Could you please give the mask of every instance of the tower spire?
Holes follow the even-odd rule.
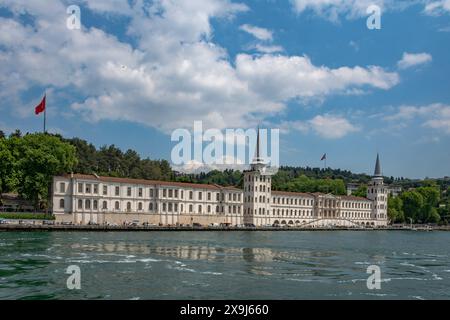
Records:
[[[377,153],[376,165],[375,166],[374,177],[381,177],[382,175],[380,161],[379,154]]]
[[[257,160],[260,159],[260,129],[258,124],[257,131],[257,139],[256,154],[256,158]]]
[[[261,155],[260,142],[261,144],[260,137],[260,129],[258,125],[257,132],[257,137],[255,154],[252,165],[263,165],[264,163],[264,161]]]

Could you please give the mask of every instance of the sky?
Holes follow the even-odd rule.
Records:
[[[88,140],[97,146],[113,144],[123,149],[134,149],[144,157],[170,160],[172,147],[171,134],[177,128],[193,129],[194,121],[202,121],[204,128],[280,128],[280,165],[320,167],[324,164],[319,159],[327,152],[327,166],[372,174],[376,156],[380,152],[383,174],[387,176],[417,178],[450,176],[450,0],[288,0],[284,1],[266,0],[240,1],[224,0],[132,0],[76,0],[68,1],[0,0],[0,130],[9,133],[19,128],[22,132],[42,131],[42,115],[36,116],[33,109],[47,92],[47,131]],[[381,9],[381,29],[369,29],[367,8],[374,3]],[[67,21],[70,17],[66,9],[72,4],[80,7],[80,29],[68,28]]]

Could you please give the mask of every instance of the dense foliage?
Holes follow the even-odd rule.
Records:
[[[41,133],[33,134],[28,134],[22,137],[19,131],[7,137],[0,138],[0,189],[1,193],[11,191],[17,191],[23,198],[32,202],[37,210],[41,204],[45,206],[50,192],[50,188],[53,176],[71,171],[76,164],[76,151],[75,147],[67,143],[63,142],[57,137]]]

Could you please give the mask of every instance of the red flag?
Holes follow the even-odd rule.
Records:
[[[35,108],[35,114],[37,115],[45,111],[46,105],[46,97],[45,94],[42,100]]]
[[[321,161],[326,160],[326,153],[322,156]]]

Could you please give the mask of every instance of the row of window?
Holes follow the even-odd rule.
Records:
[[[78,210],[99,210],[99,204],[98,200],[84,199],[78,199],[77,204]],[[237,205],[233,205],[231,206],[215,206],[215,213],[226,213],[224,212],[230,213],[241,214],[241,206]],[[178,205],[177,203],[162,203],[162,212],[178,212],[178,208],[180,208],[180,212],[183,212],[183,204]],[[188,207],[189,213],[198,213],[204,213],[202,205],[198,205],[194,207],[194,205],[189,205]],[[156,203],[149,203],[148,209],[150,212],[157,211],[158,207]],[[121,211],[121,203],[118,201],[114,201],[114,211]],[[102,201],[101,210],[109,210],[107,201]],[[131,202],[126,202],[126,212],[132,212],[132,206]],[[65,199],[60,199],[59,205],[61,209],[65,208]],[[206,205],[206,213],[212,213],[213,207],[210,205]],[[143,211],[144,209],[142,202],[138,202],[138,211]]]
[[[276,204],[297,205],[301,205],[312,206],[313,204],[313,199],[307,199],[291,198],[277,197],[273,197],[273,203]]]
[[[248,185],[245,191],[252,192],[270,192],[271,190],[270,186],[262,185],[256,186]]]
[[[364,209],[371,209],[372,205],[371,203],[367,202],[343,202],[342,205],[343,208],[347,208]]]
[[[313,211],[311,210],[301,210],[289,209],[291,210],[285,209],[272,209],[272,214],[275,216],[297,216],[312,217],[313,215]],[[266,210],[265,208],[261,208],[257,209],[253,209],[254,210],[254,215],[264,215],[266,214]],[[248,215],[252,214],[252,209],[250,207],[243,213]],[[268,208],[267,213],[269,216],[271,212]]]
[[[341,216],[345,218],[364,218],[368,219],[371,218],[370,213],[352,212],[341,212]]]
[[[247,175],[245,181],[250,182],[256,182],[260,181],[261,182],[265,182],[270,183],[271,181],[271,180],[270,176],[264,176],[259,177],[256,175]]]
[[[92,194],[96,195],[99,194],[99,184],[82,183],[78,183],[78,194]],[[167,198],[184,199],[184,190],[172,189],[168,189],[164,188],[162,191],[162,197]],[[206,192],[198,191],[196,194],[196,200],[203,200],[203,194],[206,193],[206,200],[211,201],[213,196],[212,192]],[[241,202],[241,193],[228,193],[228,201]],[[215,197],[216,201],[225,201],[226,199],[225,194],[215,193]],[[113,186],[115,196],[121,196],[121,190],[120,186]],[[140,187],[137,190],[137,197],[142,198],[144,197],[144,188]],[[61,181],[59,189],[61,193],[66,193],[66,184]],[[126,197],[132,197],[132,187],[126,187]],[[149,196],[152,197],[157,196],[157,190],[150,188],[149,191]],[[102,195],[108,195],[108,186],[103,184],[102,189]],[[189,191],[188,196],[190,201],[194,199],[194,191]]]

